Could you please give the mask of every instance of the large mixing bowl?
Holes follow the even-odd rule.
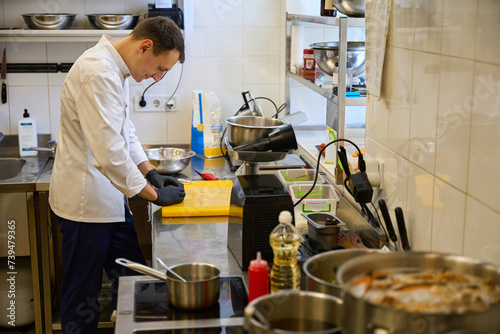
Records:
[[[158,173],[163,174],[175,174],[180,172],[186,168],[190,163],[192,158],[196,153],[193,151],[187,149],[173,148],[155,148],[153,149],[146,149],[145,152],[149,160]]]
[[[87,14],[87,18],[94,29],[133,29],[136,25],[139,18],[139,14]]]
[[[333,71],[335,66],[335,62],[338,62],[339,52],[339,42],[320,42],[311,44],[310,47],[314,52],[315,61],[322,70],[329,75],[333,75]],[[347,42],[347,61],[352,62],[353,70],[353,76],[355,77],[365,72],[365,42]]]
[[[341,298],[342,288],[336,281],[336,277],[337,269],[345,262],[356,257],[379,251],[374,249],[347,249],[343,250],[335,250],[321,253],[314,256],[307,260],[303,265],[303,269],[307,277],[306,290],[320,292],[339,297]]]
[[[333,0],[334,4],[338,11],[341,13],[351,17],[364,17],[365,15],[365,0]]]
[[[27,13],[22,15],[23,19],[30,30],[31,29],[58,30],[69,29],[72,25],[75,19],[76,14],[66,13]]]
[[[284,125],[284,122],[277,119],[264,117],[252,116],[234,116],[226,119],[225,121],[228,125],[228,139],[231,146],[235,147],[256,142],[267,137],[273,130],[280,126]]]

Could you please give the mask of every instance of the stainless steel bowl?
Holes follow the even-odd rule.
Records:
[[[324,72],[331,76],[335,66],[335,62],[338,62],[339,52],[339,42],[320,42],[311,44],[310,47],[314,52],[315,61]],[[365,72],[365,42],[347,42],[347,61],[352,62],[353,70],[353,76],[355,77]]]
[[[226,119],[225,121],[228,125],[228,139],[231,146],[235,147],[256,142],[267,137],[274,129],[285,124],[280,120],[272,118],[253,116],[234,116]]]
[[[173,148],[155,148],[153,149],[146,149],[145,152],[149,160],[158,173],[163,174],[175,174],[180,172],[186,168],[190,163],[192,158],[196,153],[193,151],[187,149]]]
[[[30,30],[31,29],[59,30],[65,29],[69,29],[72,25],[75,19],[76,14],[68,13],[27,13],[22,15],[23,19]]]
[[[252,301],[244,310],[244,328],[254,334],[274,333],[279,334],[285,334],[308,333],[321,334],[340,333],[343,310],[343,304],[340,298],[316,292],[289,290],[291,291],[283,291],[260,297]]]
[[[133,29],[136,25],[139,18],[139,14],[87,14],[87,17],[91,25],[95,29]]]
[[[365,0],[333,0],[334,4],[338,11],[341,13],[351,17],[364,17],[365,15]]]
[[[321,253],[312,257],[305,262],[303,266],[303,269],[307,277],[306,286],[306,290],[320,292],[339,297],[341,297],[342,288],[336,281],[336,274],[339,267],[345,262],[353,258],[375,252],[379,250],[371,249],[346,249],[344,250],[335,250]]]

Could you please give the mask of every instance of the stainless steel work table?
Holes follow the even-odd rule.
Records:
[[[247,272],[242,271],[227,246],[227,216],[211,217],[162,218],[161,213],[161,207],[150,204],[150,216],[152,227],[152,259],[160,258],[169,266],[184,263],[202,262],[214,264],[221,270],[221,277],[228,276],[241,276],[247,285]],[[239,317],[197,320],[178,320],[134,322],[134,287],[137,282],[152,282],[156,279],[146,276],[129,276],[120,278],[118,296],[117,317],[115,328],[115,333],[137,333],[158,330],[171,330],[183,328],[230,327],[238,327],[243,325],[243,317]],[[154,260],[152,266],[157,269],[163,270]]]

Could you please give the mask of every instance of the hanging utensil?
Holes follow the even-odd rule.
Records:
[[[161,259],[157,258],[156,257],[157,262],[164,268],[169,272],[181,280],[181,281],[186,282],[186,280],[182,277],[169,268]]]
[[[398,208],[395,208],[395,212],[397,221],[398,228],[401,240],[401,244],[404,251],[410,251],[411,249],[408,239],[406,227],[403,213],[402,209],[400,207],[396,207]]]
[[[389,213],[386,203],[384,199],[380,199],[378,202],[380,211],[381,211],[387,230],[387,232],[389,235],[390,240],[393,242],[396,249],[398,248],[397,243],[397,238]]]
[[[6,48],[4,48],[1,67],[0,73],[1,71],[1,75],[0,77],[2,81],[1,96],[2,104],[5,104],[7,101],[7,95],[6,76]]]

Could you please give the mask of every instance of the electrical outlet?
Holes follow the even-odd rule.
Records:
[[[147,96],[147,94],[144,98],[146,105],[143,107],[140,106],[139,103],[141,99],[139,96],[134,97],[135,112],[158,112],[175,111],[177,106],[177,94],[171,98],[168,96]],[[166,104],[168,100],[168,105]]]

